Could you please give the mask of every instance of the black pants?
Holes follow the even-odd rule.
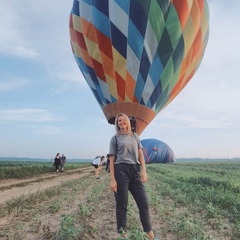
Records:
[[[110,161],[111,160],[107,159],[106,168],[105,169],[108,173],[110,171],[109,167]]]
[[[148,200],[146,194],[144,186],[141,180],[140,171],[140,165],[136,164],[132,165],[133,164],[116,164],[114,168],[115,176],[117,183],[117,193],[115,193],[116,209],[117,226],[118,232],[122,231],[122,230],[126,231],[126,218],[127,214],[128,196],[128,190],[130,191],[137,204],[139,211],[140,218],[144,231],[147,232],[151,231],[152,229],[150,221],[149,208]]]

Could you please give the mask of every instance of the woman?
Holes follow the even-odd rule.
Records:
[[[53,165],[53,167],[54,165],[56,169],[56,173],[60,172],[59,171],[59,167],[62,166],[62,161],[60,155],[60,153],[57,153],[54,160]]]
[[[115,123],[116,135],[111,138],[109,156],[110,154],[110,166],[111,190],[114,192],[116,204],[116,208],[117,228],[119,233],[124,233],[124,237],[126,238],[126,222],[128,198],[128,190],[131,192],[137,204],[139,211],[140,219],[144,230],[147,234],[150,240],[154,240],[154,234],[152,230],[150,219],[148,201],[143,183],[147,181],[147,176],[144,158],[143,155],[141,142],[137,134],[131,132],[131,128],[130,121],[127,115],[120,113],[116,118]]]

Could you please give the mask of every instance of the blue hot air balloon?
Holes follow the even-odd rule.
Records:
[[[176,162],[176,159],[173,150],[165,143],[159,140],[155,139],[145,139],[141,141],[143,147],[143,151],[145,160],[145,163],[171,163]]]

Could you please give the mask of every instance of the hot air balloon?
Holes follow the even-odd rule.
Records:
[[[158,113],[170,103],[186,85],[197,70],[202,60],[208,40],[209,32],[209,9],[205,0],[130,0],[74,0],[69,22],[71,47],[76,61],[84,77],[109,123],[114,124],[115,116],[122,111],[129,116],[134,131],[139,135],[145,129]]]
[[[176,159],[173,151],[166,143],[156,139],[142,139],[141,142],[143,147],[143,151],[144,155],[145,163],[172,163],[176,162]]]

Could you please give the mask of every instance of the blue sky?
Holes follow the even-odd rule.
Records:
[[[53,158],[57,152],[63,153],[69,158],[93,158],[97,155],[107,155],[110,139],[115,132],[113,125],[109,125],[94,97],[87,85],[76,64],[70,46],[68,22],[73,1],[60,0],[56,1],[42,0],[37,1],[29,0],[0,0],[0,13],[1,17],[0,26],[0,157],[9,157]],[[140,139],[155,138],[165,142],[171,147],[177,158],[190,158],[194,157],[211,158],[229,158],[240,157],[240,83],[239,79],[240,65],[240,30],[239,26],[240,18],[239,14],[240,2],[233,0],[209,0],[210,18],[210,37],[202,63],[192,80],[173,102],[160,112],[140,136]]]

